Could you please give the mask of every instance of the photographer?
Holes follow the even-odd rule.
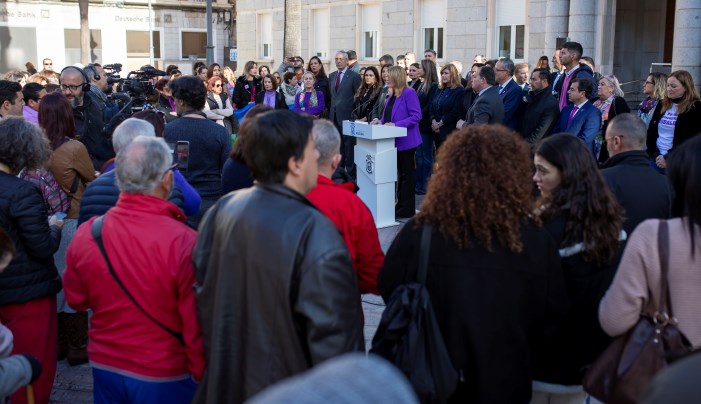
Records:
[[[108,122],[119,112],[120,108],[114,101],[110,100],[107,94],[111,92],[111,87],[108,81],[107,74],[101,65],[97,63],[87,64],[84,70],[90,82],[90,93],[95,96],[103,112],[103,122]]]
[[[278,73],[282,76],[287,72],[295,72],[297,68],[304,68],[304,61],[301,56],[287,56],[277,69]]]

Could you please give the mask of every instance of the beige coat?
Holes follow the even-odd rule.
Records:
[[[77,175],[80,177],[77,189],[72,199],[70,208],[67,214],[67,219],[74,219],[78,218],[79,208],[84,190],[88,183],[95,179],[95,171],[86,148],[82,143],[76,140],[69,140],[61,145],[53,152],[49,163],[49,167],[63,191],[70,195],[70,189]]]

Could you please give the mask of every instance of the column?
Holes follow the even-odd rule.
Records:
[[[583,56],[594,56],[596,45],[596,1],[588,0],[571,0],[569,6],[569,30],[568,35],[572,41],[580,43],[584,50]]]
[[[546,3],[545,14],[545,22],[544,45],[545,54],[552,58],[552,54],[556,49],[556,39],[559,37],[566,37],[568,33],[569,22],[570,0],[551,0]]]
[[[528,58],[527,62],[530,64],[532,69],[540,56],[545,55],[550,59],[553,51],[545,46],[546,12],[548,8],[548,4],[547,0],[530,0],[527,4],[527,10],[528,44]]]
[[[697,91],[701,91],[701,43],[699,43],[699,32],[701,32],[701,1],[697,0],[677,0],[675,13],[672,64],[672,70],[686,70],[690,72],[693,78]]]

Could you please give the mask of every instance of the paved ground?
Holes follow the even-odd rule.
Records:
[[[92,379],[91,368],[88,364],[71,368],[65,360],[59,362],[57,373],[51,397],[51,403],[87,404],[92,402]],[[379,323],[384,307],[383,301],[379,296],[369,295],[363,295],[362,299],[365,318],[365,334],[366,348],[369,349],[372,338]],[[401,225],[379,229],[379,236],[382,247],[385,253],[401,227]],[[417,207],[423,201],[423,197],[417,196]]]

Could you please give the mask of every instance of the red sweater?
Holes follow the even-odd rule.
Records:
[[[379,294],[377,287],[377,280],[379,271],[382,266],[384,258],[374,220],[367,206],[353,192],[353,184],[350,182],[339,184],[319,174],[316,187],[307,194],[307,198],[334,223],[341,232],[345,242],[349,249],[358,278],[361,293]]]
[[[196,304],[193,287],[196,281],[191,258],[196,239],[196,232],[182,223],[185,217],[175,205],[163,199],[145,195],[121,193],[117,205],[106,213],[103,226],[103,241],[108,256],[115,271],[127,289],[147,312],[169,328],[183,335],[185,346],[156,324],[136,307],[112,277],[91,233],[93,218],[79,227],[67,251],[67,266],[63,281],[66,300],[76,310],[93,309],[89,333],[88,353],[91,362],[98,367],[145,380],[175,380],[192,375],[197,381],[202,378],[205,366],[202,338],[196,312]]]

